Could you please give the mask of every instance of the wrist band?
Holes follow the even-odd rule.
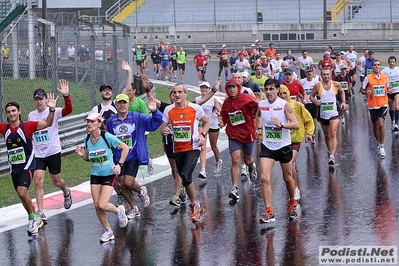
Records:
[[[213,86],[211,90],[212,90],[212,92],[216,93],[217,92],[216,88],[215,90]]]
[[[49,109],[49,112],[55,112],[55,109],[52,109],[54,110]]]
[[[147,93],[151,92],[151,88],[146,88],[145,91]]]

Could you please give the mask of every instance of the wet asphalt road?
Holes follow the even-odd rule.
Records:
[[[209,158],[207,166],[208,178],[205,182],[195,177],[199,200],[205,205],[206,213],[202,223],[197,225],[190,222],[188,205],[177,209],[167,204],[173,193],[173,183],[171,175],[147,185],[151,201],[151,207],[141,210],[141,218],[129,222],[127,228],[120,229],[114,214],[107,214],[116,237],[115,241],[101,245],[99,241],[103,230],[91,204],[50,217],[49,222],[34,241],[26,235],[26,225],[0,234],[0,256],[2,265],[318,265],[318,253],[320,245],[398,245],[398,229],[399,201],[397,194],[399,190],[398,162],[399,134],[391,133],[387,116],[385,147],[388,157],[382,160],[377,157],[377,145],[371,130],[371,121],[361,95],[357,94],[350,102],[349,114],[345,124],[340,124],[338,131],[337,165],[333,170],[327,166],[327,151],[320,126],[317,124],[317,144],[303,143],[297,161],[298,178],[302,197],[300,201],[301,215],[297,221],[290,222],[287,217],[286,205],[288,198],[279,165],[275,165],[272,172],[273,206],[277,222],[271,225],[259,224],[259,220],[264,211],[259,179],[252,183],[243,178],[240,184],[240,201],[234,206],[230,205],[228,195],[231,189],[230,168],[231,161],[227,150],[221,153],[224,164],[221,174],[213,174],[214,157]],[[198,164],[194,174],[200,170]],[[115,195],[110,201],[116,202]]]

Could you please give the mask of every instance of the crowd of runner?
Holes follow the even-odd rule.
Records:
[[[134,61],[148,99],[147,103],[135,95],[138,89],[132,81],[132,66],[123,60],[121,67],[127,74],[124,90],[113,99],[113,88],[105,83],[99,89],[102,102],[94,107],[86,119],[88,135],[83,139],[83,145],[76,148],[76,153],[91,164],[90,186],[96,213],[105,231],[99,240],[103,243],[115,238],[105,212],[116,213],[120,227],[125,227],[130,219],[140,219],[140,209],[135,201],[133,192],[137,193],[143,209],[151,206],[146,186],[140,186],[136,180],[139,165],[148,165],[149,174],[153,173],[152,161],[148,153],[146,134],[159,128],[163,138],[164,149],[170,164],[174,183],[174,193],[169,202],[173,206],[179,207],[187,202],[190,208],[190,219],[195,223],[199,222],[206,210],[198,200],[193,175],[198,159],[201,165],[198,178],[205,179],[209,177],[206,171],[206,146],[208,135],[210,145],[214,155],[214,174],[220,174],[223,164],[217,144],[220,129],[225,128],[231,157],[230,171],[232,188],[228,196],[232,205],[240,200],[239,176],[247,176],[250,182],[255,182],[259,175],[265,207],[260,223],[276,222],[272,207],[271,170],[275,161],[280,163],[289,198],[287,206],[289,218],[295,220],[299,215],[297,210],[300,192],[295,163],[303,139],[311,145],[315,143],[316,120],[320,123],[328,153],[327,166],[334,167],[336,163],[337,129],[340,122],[344,123],[348,112],[349,98],[356,93],[363,94],[368,105],[378,148],[378,156],[382,159],[386,157],[384,146],[384,123],[388,108],[393,131],[399,131],[399,73],[394,55],[388,58],[389,67],[381,71],[381,62],[374,58],[372,51],[367,50],[359,57],[350,43],[348,50],[335,53],[329,45],[319,62],[315,63],[304,49],[300,58],[295,58],[289,49],[283,58],[272,43],[264,50],[257,39],[248,52],[244,46],[229,53],[225,44],[216,55],[219,61],[218,76],[212,86],[206,79],[207,64],[212,55],[204,44],[193,58],[193,64],[198,74],[198,84],[201,93],[193,103],[187,100],[188,91],[183,79],[187,55],[182,48],[163,43],[155,45],[150,56],[153,61],[154,75],[159,79],[180,81],[170,90],[170,102],[161,102],[153,96],[155,88],[148,78],[147,49],[139,45],[133,49]],[[41,89],[35,90],[33,98],[37,109],[29,114],[27,123],[20,120],[20,106],[15,102],[6,103],[5,111],[10,123],[0,123],[0,132],[6,139],[10,168],[14,186],[28,214],[28,235],[35,234],[48,221],[43,209],[43,181],[45,172],[48,166],[52,181],[64,194],[64,208],[69,209],[72,203],[71,193],[61,176],[61,150],[58,134],[58,119],[72,113],[72,104],[67,81],[61,79],[58,91],[64,97],[65,107],[56,109],[57,98]],[[222,106],[213,95],[219,90],[222,78],[226,79],[225,88],[226,94]],[[33,176],[38,210],[34,208],[27,189]],[[260,145],[259,174],[253,156],[256,145]],[[115,205],[109,202],[114,190],[119,197]],[[361,81],[360,89],[355,88],[358,73]]]

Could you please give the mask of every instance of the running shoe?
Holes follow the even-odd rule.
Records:
[[[37,234],[38,232],[38,227],[36,221],[35,223],[35,219],[29,219],[28,222],[28,226],[27,230],[28,236],[32,236],[33,234]]]
[[[180,195],[179,195],[181,203],[184,203],[186,200],[187,199],[187,195],[185,191],[185,188],[182,186],[180,191]]]
[[[115,237],[112,230],[107,230],[109,231],[105,231],[105,232],[100,239],[100,243],[103,243],[108,242],[115,239]]]
[[[239,192],[238,188],[235,187],[234,186],[229,194],[229,198],[232,198],[234,200],[239,200]]]
[[[152,160],[150,157],[147,167],[148,173],[149,175],[153,175],[154,173],[154,169],[152,161]]]
[[[117,203],[116,204],[117,206],[122,205],[124,205],[125,200],[124,199],[122,195],[120,194],[118,194]]]
[[[173,195],[169,203],[171,205],[179,207],[181,206],[181,201],[179,196],[177,195]]]
[[[126,227],[128,222],[128,219],[125,212],[125,207],[123,205],[119,205],[118,208],[118,216],[119,226],[122,228]]]
[[[192,221],[193,222],[200,222],[203,214],[205,211],[201,204],[197,202],[196,204],[190,204],[190,218]]]
[[[295,204],[289,203],[288,206],[288,215],[290,219],[294,220],[298,218],[297,207],[296,201]]]
[[[330,153],[328,163],[330,165],[335,165],[336,164],[334,155],[331,155]]]
[[[216,174],[220,173],[222,168],[223,162],[222,158],[221,160],[220,158],[218,162],[216,162],[214,170],[215,175]]]
[[[139,193],[139,197],[142,203],[144,208],[148,207],[150,204],[150,199],[147,192],[147,188],[144,186],[142,186],[141,189],[142,190],[140,194]]]
[[[380,145],[378,152],[380,158],[382,159],[386,158],[386,153],[384,147],[381,147]]]
[[[246,165],[243,165],[241,169],[241,176],[248,176],[248,172],[247,167]]]
[[[27,230],[28,236],[31,236],[38,233],[38,230],[44,226],[44,222],[42,221],[40,217],[36,216],[35,217],[34,219],[29,219],[28,222],[28,228]]]
[[[48,220],[47,218],[43,211],[39,210],[36,211],[36,216],[40,218],[46,225]]]
[[[254,161],[252,170],[249,170],[249,175],[251,182],[252,182],[256,181],[257,177],[257,174],[256,165]]]
[[[312,137],[312,142],[311,143],[312,145],[316,144],[316,137],[314,134]]]
[[[396,123],[392,125],[392,131],[395,132],[399,131],[399,127]]]
[[[137,219],[140,218],[140,211],[138,207],[136,206],[135,206],[126,214],[128,215],[126,215],[129,220],[133,219]]]
[[[300,191],[298,187],[296,187],[294,191],[294,198],[295,200],[299,200],[301,198]]]
[[[275,217],[273,212],[271,208],[269,207],[268,209],[267,207],[264,213],[264,216],[260,219],[260,223],[268,223],[275,222]]]
[[[343,115],[341,118],[341,123],[344,124],[345,124],[345,117]]]
[[[203,167],[198,174],[198,178],[204,179],[208,178],[207,177],[206,171]]]
[[[68,192],[67,195],[64,195],[64,207],[65,209],[69,209],[70,208],[72,204],[72,200],[71,193],[70,189],[67,189]]]

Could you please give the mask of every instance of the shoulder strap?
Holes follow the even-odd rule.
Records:
[[[108,148],[111,149],[112,149],[112,148],[109,143],[105,136],[105,131],[101,130],[101,136],[105,142]],[[85,147],[87,151],[87,143],[91,134],[92,133],[88,133],[85,139]]]
[[[98,113],[100,113],[102,108],[102,105],[100,104],[96,107],[98,107]]]
[[[105,134],[106,132],[102,130],[101,131],[101,136],[107,145],[108,148],[111,149],[112,149],[112,148],[109,143],[105,136]]]

